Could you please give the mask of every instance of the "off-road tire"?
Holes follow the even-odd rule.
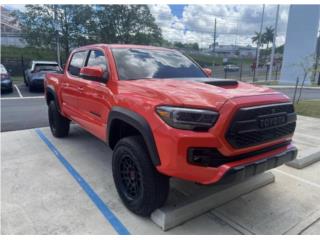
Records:
[[[112,166],[114,182],[119,195],[126,207],[134,213],[141,216],[148,216],[156,209],[162,206],[166,201],[169,191],[169,177],[163,175],[157,171],[152,162],[146,149],[147,149],[143,139],[141,136],[129,136],[121,139],[116,145],[113,153]],[[128,162],[130,162],[133,170],[126,175],[125,167]],[[131,190],[138,188],[134,197]],[[128,184],[132,180],[132,185]],[[132,187],[133,185],[137,188]]]
[[[70,120],[61,115],[57,108],[55,101],[51,101],[49,104],[48,109],[48,115],[50,128],[53,135],[54,136],[58,138],[62,138],[68,136],[70,127]]]

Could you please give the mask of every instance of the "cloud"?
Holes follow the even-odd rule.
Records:
[[[252,44],[251,39],[255,31],[259,32],[262,9],[262,5],[188,5],[184,7],[182,17],[179,18],[173,14],[169,5],[160,4],[158,5],[150,5],[151,12],[155,18],[157,23],[162,29],[164,38],[170,41],[179,41],[184,43],[197,42],[203,47],[208,47],[213,41],[213,32],[215,18],[217,21],[217,41],[221,44],[234,44],[247,45]],[[277,44],[284,43],[288,14],[288,6],[281,4],[279,18]],[[276,5],[266,5],[264,20],[264,28],[267,26],[274,26],[276,11]]]

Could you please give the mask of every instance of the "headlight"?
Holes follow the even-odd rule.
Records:
[[[208,110],[196,109],[186,108],[174,107],[164,106],[160,106],[156,108],[157,114],[169,125],[175,128],[189,130],[207,130],[213,126],[217,120],[219,115],[218,113],[213,111]]]

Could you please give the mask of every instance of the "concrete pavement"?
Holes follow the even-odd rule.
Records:
[[[301,170],[294,169],[284,165],[272,171],[275,176],[275,182],[264,187],[243,195],[166,232],[164,232],[149,219],[139,217],[128,211],[120,201],[113,184],[111,168],[111,157],[112,153],[105,144],[75,125],[72,125],[70,137],[63,139],[57,139],[53,138],[48,128],[41,129],[44,134],[93,189],[128,230],[132,234],[320,234],[319,222],[320,216],[320,162],[315,163]],[[55,155],[39,137],[34,129],[1,133],[2,147],[1,155],[2,163],[1,169],[2,177],[1,185],[2,193],[1,200],[2,234],[117,234],[113,226],[103,216],[88,196],[60,162]],[[318,139],[320,135],[319,119],[313,119],[299,116],[297,132],[294,139],[300,151],[318,146]],[[172,187],[170,195],[179,197],[179,189]]]

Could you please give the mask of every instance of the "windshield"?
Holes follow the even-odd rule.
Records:
[[[112,51],[117,67],[119,78],[121,80],[132,80],[150,78],[161,78],[159,79],[168,78],[207,78],[203,71],[193,62],[188,58],[180,53],[173,51],[167,50],[163,50],[123,48],[113,48]]]
[[[47,65],[41,64],[36,64],[34,70],[34,72],[47,71],[59,71],[59,66],[55,64],[45,64]]]

